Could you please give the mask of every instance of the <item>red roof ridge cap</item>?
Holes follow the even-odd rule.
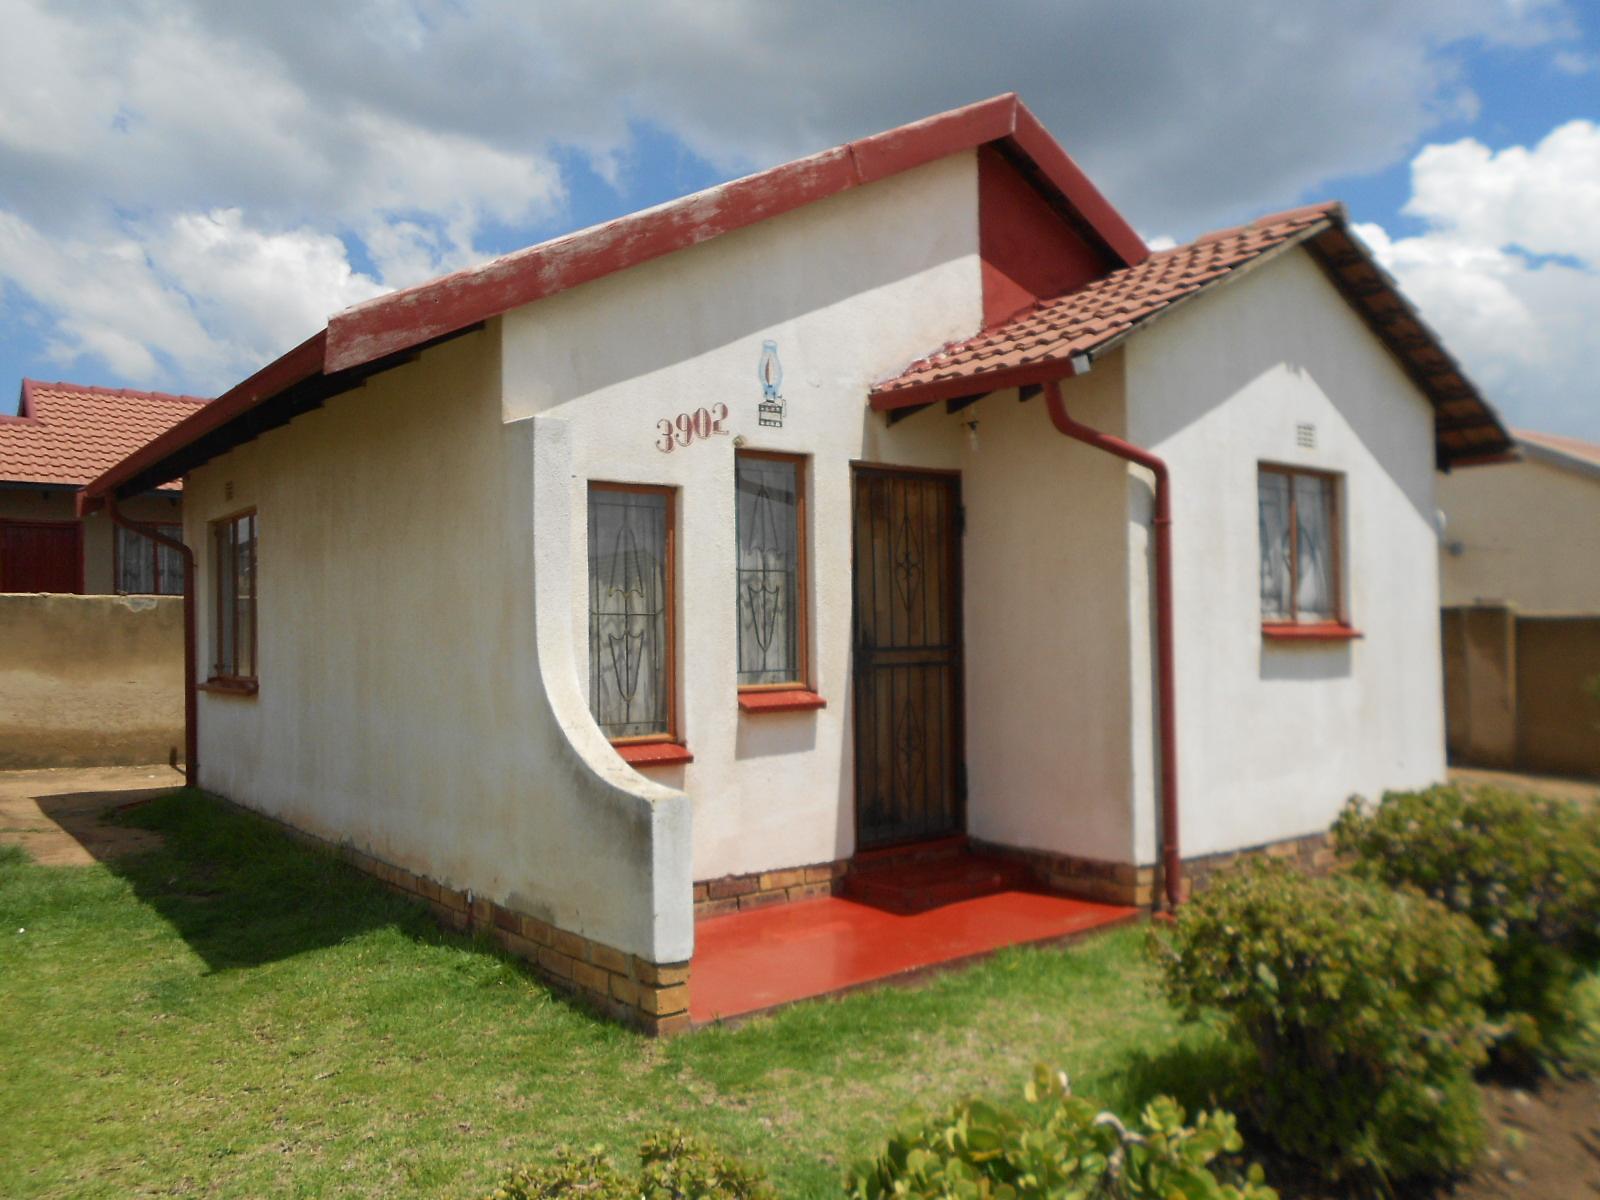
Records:
[[[991,109],[1006,109],[1004,137],[1016,128],[1016,109],[1021,106],[1014,91],[1004,91],[996,96],[925,117],[895,128],[856,138],[731,179],[634,210],[534,243],[418,283],[360,301],[334,313],[327,325],[377,309],[402,304],[425,293],[490,275],[533,259],[554,258],[560,250],[599,238],[608,230],[644,224],[674,210],[690,211],[730,192],[768,179],[795,174],[845,158],[857,187],[892,173],[863,160],[869,151],[884,145],[887,138],[903,139],[958,117],[989,117]]]
[[[1058,191],[1117,260],[1131,265],[1149,256],[1145,243],[1012,91],[840,145],[525,248],[336,312],[328,321],[325,369],[332,372],[350,368],[591,281],[957,153],[1000,141],[1036,166],[1045,186]]]
[[[1347,212],[1342,200],[1331,199],[1257,217],[1250,225],[1254,227],[1262,227],[1289,222],[1327,218],[1333,218],[1347,222]]]
[[[1348,217],[1343,201],[1331,200],[1261,215],[1247,222],[1204,233],[1188,242],[1180,244],[1158,253],[1165,255],[1258,230],[1289,223],[1312,223],[1317,220],[1328,219],[1347,225]]]
[[[24,377],[22,381],[24,393],[30,395],[34,389],[85,394],[180,402],[193,405],[203,405],[211,402],[211,397],[127,388],[118,388],[96,385],[83,385],[65,381],[48,381]]]
[[[27,379],[22,379],[22,386],[28,393],[35,389],[47,390],[51,392],[76,392],[81,395],[117,395],[136,398],[136,400],[174,400],[185,405],[208,405],[214,398],[207,395],[187,395],[180,392],[148,392],[137,387],[103,387],[98,384],[75,384],[64,379]]]
[[[854,139],[676,197],[522,247],[469,266],[364,300],[336,312],[328,323],[404,302],[413,297],[463,281],[491,275],[504,268],[555,254],[558,250],[594,239],[609,230],[643,223],[672,210],[690,210],[737,189],[769,177],[801,173],[805,167],[820,167],[841,158],[848,159],[855,186],[871,182],[890,173],[863,161],[865,152],[880,147],[886,138],[904,138],[961,115],[988,116],[990,109],[1010,107],[1004,136],[1016,128],[1015,110],[1021,105],[1015,92],[1007,92],[888,130]]]

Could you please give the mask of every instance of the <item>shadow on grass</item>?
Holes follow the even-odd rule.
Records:
[[[1249,1058],[1215,1031],[1201,1025],[1189,1025],[1175,1041],[1150,1049],[1142,1047],[1129,1051],[1116,1072],[1118,1095],[1104,1098],[1119,1109],[1130,1112],[1157,1095],[1168,1095],[1178,1101],[1191,1116],[1198,1111],[1219,1108],[1236,1109],[1241,1102],[1243,1081],[1249,1066]]]
[[[130,884],[139,899],[162,916],[213,973],[258,966],[340,944],[379,929],[391,929],[417,942],[471,949],[502,960],[535,980],[524,964],[500,952],[485,939],[445,931],[424,906],[386,890],[326,849],[294,841],[276,824],[197,790],[183,789],[108,816],[111,822],[160,834],[163,842],[151,852],[105,861],[105,866]],[[551,998],[571,1002],[554,990]]]
[[[163,844],[148,853],[106,860],[104,865],[130,884],[141,901],[160,913],[213,972],[254,966],[340,943],[378,927],[396,927],[418,939],[439,940],[443,936],[429,914],[365,878],[329,851],[296,843],[271,822],[238,809],[197,790],[182,789],[107,816],[108,822],[158,833]]]

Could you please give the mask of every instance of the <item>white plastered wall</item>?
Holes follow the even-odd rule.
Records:
[[[1440,477],[1438,495],[1446,519],[1444,555],[1441,560],[1442,602],[1447,605],[1510,602],[1527,612],[1600,612],[1600,468],[1589,471],[1558,466],[1533,456],[1534,450],[1524,462],[1461,468]]]
[[[687,804],[681,796],[608,761],[596,766],[551,710],[559,698],[542,677],[550,650],[536,632],[534,596],[544,581],[533,501],[535,438],[530,422],[501,422],[499,323],[457,339],[196,470],[186,488],[187,539],[197,550],[200,596],[213,597],[208,522],[253,506],[259,517],[259,695],[247,698],[202,693],[199,718],[201,785],[289,823],[626,951],[664,962],[685,960],[692,950]],[[212,661],[210,607],[201,608],[201,671]],[[566,513],[537,514],[560,523]]]
[[[1182,850],[1189,857],[1324,831],[1349,795],[1427,784],[1444,776],[1432,408],[1305,253],[1294,249],[1175,312],[1130,341],[1126,348],[1130,437],[1168,460],[1172,477]],[[1257,467],[1261,461],[1311,467],[1341,475],[1345,595],[1349,619],[1365,636],[1353,642],[1281,644],[1263,641],[1259,610]],[[1131,521],[1135,671],[1136,711],[1153,716],[1144,488],[1136,487]],[[1135,799],[1139,862],[1157,857],[1157,807],[1150,761]],[[1297,445],[1299,423],[1315,426],[1315,449]],[[1153,745],[1142,732],[1135,747]]]
[[[694,879],[833,860],[854,851],[850,673],[852,459],[947,469],[960,466],[961,426],[939,408],[890,427],[864,406],[869,387],[947,340],[971,334],[981,323],[975,156],[962,153],[532,304],[504,318],[506,419],[531,418],[540,447],[536,507],[564,505],[569,520],[563,536],[541,533],[540,568],[565,574],[564,634],[573,650],[572,674],[560,687],[587,696],[586,489],[590,479],[677,488],[679,725],[695,761],[684,767],[646,769],[651,778],[683,790],[693,801]],[[734,460],[736,435],[750,447],[808,455],[811,683],[828,704],[822,710],[782,714],[741,714],[736,691]],[[661,452],[657,422],[726,403],[728,434]],[[757,365],[766,339],[778,344],[787,414],[781,430],[758,425]],[[586,712],[572,718],[600,736]]]
[[[1127,467],[1120,460],[1058,434],[1040,397],[1019,404],[1015,389],[988,396],[960,416],[978,421],[978,445],[962,455],[968,523],[965,542],[969,833],[985,841],[1108,861],[1131,862],[1135,845],[1131,796],[1147,755],[1135,752],[1135,738],[1149,736],[1132,711]],[[1064,384],[1064,395],[1075,418],[1117,436],[1125,431],[1122,355],[1112,354],[1091,374]]]

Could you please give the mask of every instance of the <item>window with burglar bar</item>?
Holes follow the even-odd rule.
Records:
[[[1262,464],[1258,472],[1258,505],[1260,548],[1260,605],[1263,625],[1342,623],[1342,569],[1340,554],[1338,478],[1328,473]]]
[[[257,674],[257,517],[253,511],[216,522],[211,526],[212,546],[212,571],[216,602],[213,617],[214,679],[254,682]]]
[[[744,450],[736,456],[736,594],[738,621],[737,682],[741,688],[807,687],[805,654],[804,505],[804,460],[796,456]]]
[[[591,710],[602,731],[613,741],[668,740],[675,736],[673,490],[654,486],[590,483],[588,498],[589,685]]]

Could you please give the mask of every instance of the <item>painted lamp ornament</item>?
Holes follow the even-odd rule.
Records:
[[[772,340],[764,340],[762,345],[757,374],[762,390],[762,398],[758,408],[758,421],[761,426],[779,428],[784,426],[785,405],[781,390],[783,371],[778,355],[777,343]]]

